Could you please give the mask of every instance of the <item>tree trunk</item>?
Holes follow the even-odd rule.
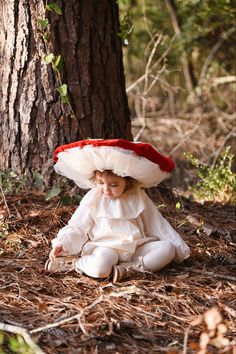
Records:
[[[118,37],[119,27],[118,8],[115,0],[72,0],[57,2],[62,10],[62,15],[58,15],[53,12],[49,12],[50,30],[49,48],[54,55],[61,54],[64,60],[64,66],[61,72],[61,82],[68,85],[69,99],[76,117],[72,116],[68,104],[61,103],[57,88],[59,84],[51,66],[42,61],[47,51],[41,37],[42,29],[37,20],[45,17],[45,10],[43,0],[1,0],[0,7],[0,58],[1,62],[0,73],[0,110],[1,114],[0,127],[0,170],[10,169],[18,173],[24,173],[31,177],[34,170],[40,171],[48,183],[52,172],[52,152],[56,146],[73,141],[86,138],[132,138],[131,133],[129,112],[125,88],[125,82],[123,68],[121,42]]]

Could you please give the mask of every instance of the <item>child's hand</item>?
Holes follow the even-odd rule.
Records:
[[[54,247],[51,251],[49,255],[49,259],[52,260],[54,259],[61,254],[64,250],[62,245],[58,245]]]

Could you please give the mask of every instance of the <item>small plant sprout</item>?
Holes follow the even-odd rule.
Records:
[[[196,167],[197,171],[196,173],[199,180],[195,185],[190,187],[189,189],[195,199],[200,202],[210,201],[215,202],[219,202],[223,204],[236,202],[236,179],[235,175],[231,169],[232,163],[234,156],[230,151],[228,146],[221,154],[218,159],[215,165],[212,167],[201,164],[198,159],[189,153],[185,153],[186,159],[190,161],[192,165]]]
[[[178,201],[175,205],[176,210],[180,210],[181,208],[181,203],[179,202]]]

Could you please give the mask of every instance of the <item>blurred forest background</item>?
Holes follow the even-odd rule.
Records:
[[[121,11],[121,35],[124,45],[124,58],[127,92],[131,111],[133,135],[135,140],[143,140],[152,143],[161,151],[172,156],[177,163],[172,185],[186,187],[188,183],[193,183],[195,174],[191,172],[191,159],[183,155],[190,152],[197,158],[199,163],[214,168],[221,155],[227,146],[231,155],[235,150],[235,85],[236,81],[235,70],[236,61],[235,56],[235,7],[232,1],[226,0],[201,1],[197,0],[168,0],[154,2],[150,0],[128,0],[119,2]],[[235,159],[232,167],[235,171]],[[185,182],[183,186],[183,177]]]

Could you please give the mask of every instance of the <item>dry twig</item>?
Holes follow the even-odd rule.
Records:
[[[55,323],[49,324],[45,326],[41,327],[35,329],[30,331],[30,334],[32,334],[40,332],[48,329],[57,327],[66,323],[76,320],[80,323],[81,319],[87,312],[93,308],[98,304],[102,302],[107,301],[112,297],[119,297],[124,296],[130,294],[139,292],[140,290],[134,287],[130,287],[120,292],[113,292],[107,296],[102,295],[92,303],[84,308],[81,312],[77,314],[61,320]],[[84,329],[81,331],[86,332]]]

